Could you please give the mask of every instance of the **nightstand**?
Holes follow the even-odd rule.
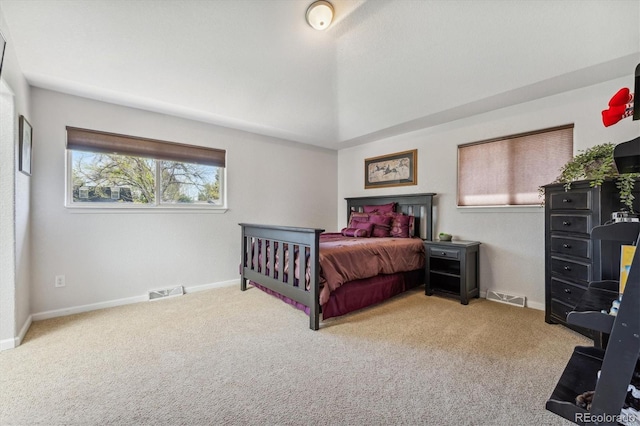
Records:
[[[436,293],[440,294],[453,295],[459,298],[462,304],[467,305],[471,297],[479,297],[479,242],[462,240],[449,242],[443,241],[424,241],[426,257],[425,274],[425,294],[430,296]]]

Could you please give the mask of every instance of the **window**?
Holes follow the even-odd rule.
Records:
[[[560,173],[561,167],[573,156],[573,125],[561,127],[458,146],[458,206],[488,206],[533,205],[540,204],[538,188],[555,180]]]
[[[222,150],[133,137],[77,128],[67,127],[68,173],[68,204],[75,206],[112,207],[144,207],[195,206],[211,208],[224,208],[224,181],[226,152]]]

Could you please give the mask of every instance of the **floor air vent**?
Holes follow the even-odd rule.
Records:
[[[489,290],[487,292],[486,299],[489,300],[503,303],[521,307],[524,307],[526,302],[526,296],[517,296],[499,292]]]
[[[149,296],[149,300],[151,301],[169,297],[178,296],[184,294],[184,290],[183,286],[178,286],[173,288],[167,289],[154,290],[150,290],[148,294]]]

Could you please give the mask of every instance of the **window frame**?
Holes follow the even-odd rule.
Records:
[[[525,204],[484,204],[470,205],[460,204],[460,168],[461,164],[460,153],[461,148],[506,141],[511,141],[515,139],[559,131],[567,130],[571,130],[571,136],[570,157],[572,157],[574,152],[574,136],[575,124],[571,123],[542,129],[509,135],[478,141],[460,144],[456,148],[457,161],[456,176],[456,207],[461,210],[478,209],[489,212],[494,211],[503,211],[506,209],[514,209],[514,211],[526,211],[541,210],[542,204],[542,199],[540,202]],[[509,193],[510,198],[515,194]],[[546,183],[550,183],[556,176]],[[560,170],[555,171],[559,174]]]
[[[70,148],[65,148],[65,194],[64,207],[73,212],[83,213],[98,212],[102,213],[107,212],[113,213],[136,212],[146,213],[157,212],[170,212],[174,213],[187,212],[210,213],[224,213],[228,210],[227,203],[227,172],[226,161],[224,166],[214,166],[222,169],[220,175],[220,204],[190,203],[162,203],[161,198],[161,192],[160,173],[162,161],[175,161],[193,164],[198,164],[178,159],[145,157],[155,160],[155,203],[142,204],[130,203],[97,203],[73,202],[73,180],[72,176],[73,164],[72,157],[73,151],[80,152]],[[137,156],[130,154],[119,154],[127,156]],[[85,152],[95,152],[86,149]],[[105,153],[96,150],[95,153]]]

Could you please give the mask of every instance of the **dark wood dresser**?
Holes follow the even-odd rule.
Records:
[[[620,203],[617,189],[614,180],[606,180],[602,186],[592,188],[587,180],[572,183],[570,191],[565,191],[564,184],[551,184],[545,187],[545,321],[549,323],[558,323],[569,327],[591,338],[597,338],[592,330],[567,324],[567,316],[574,308],[586,290],[589,282],[603,280],[617,280],[619,276],[621,242],[592,240],[589,234],[594,227],[610,221],[612,212],[621,210],[624,206]],[[634,208],[638,210],[640,183],[636,182],[634,193],[636,197]]]

